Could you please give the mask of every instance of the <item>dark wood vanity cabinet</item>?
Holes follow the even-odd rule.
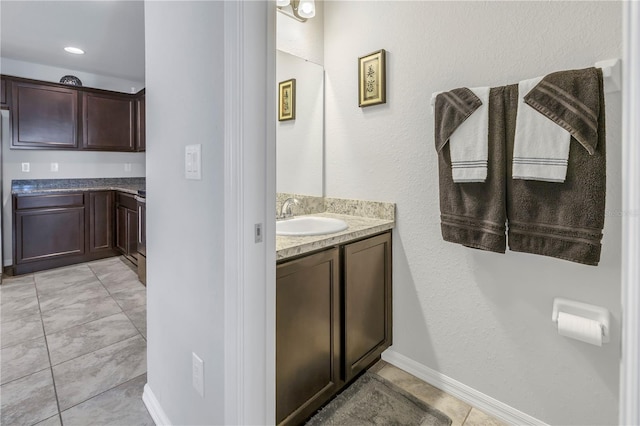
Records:
[[[375,361],[390,344],[392,339],[391,312],[392,289],[391,262],[391,234],[387,233],[344,246],[343,260],[344,316],[344,334],[345,380],[349,381]]]
[[[298,424],[310,415],[334,394],[339,389],[340,322],[339,249],[331,249],[277,266],[276,315],[276,422],[284,424]]]
[[[116,249],[133,263],[137,265],[137,247],[138,221],[137,202],[133,195],[117,192],[116,195]]]
[[[83,149],[117,151],[135,151],[135,124],[134,120],[135,106],[134,100],[130,96],[124,95],[83,92],[82,98],[83,136],[82,143]]]
[[[391,294],[391,232],[378,235],[282,263],[277,266],[276,281],[276,424],[297,425],[304,421],[359,374],[373,364],[391,344]]]
[[[78,93],[75,89],[51,85],[30,83],[19,81],[12,81],[11,86],[12,148],[33,149],[76,149],[78,145]]]

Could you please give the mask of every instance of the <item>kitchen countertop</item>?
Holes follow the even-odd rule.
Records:
[[[349,215],[323,212],[308,216],[313,216],[335,218],[344,220],[349,227],[345,230],[337,233],[321,235],[307,236],[282,236],[276,235],[276,261],[282,261],[303,254],[344,243],[364,237],[377,234],[393,228],[395,224],[394,220]]]
[[[12,183],[11,193],[15,195],[34,195],[65,192],[88,191],[113,190],[127,193],[137,195],[140,190],[145,190],[145,178],[90,178],[86,179],[49,179],[27,180],[13,180]]]

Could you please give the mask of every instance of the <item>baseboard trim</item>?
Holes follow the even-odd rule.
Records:
[[[148,383],[145,384],[142,398],[145,405],[154,422],[158,426],[171,426],[171,422],[162,408],[159,402],[153,393]]]
[[[524,425],[549,426],[545,423],[510,406],[495,399],[445,375],[419,363],[395,351],[388,349],[382,355],[383,360],[417,377],[435,387],[467,403],[492,416],[509,424]]]

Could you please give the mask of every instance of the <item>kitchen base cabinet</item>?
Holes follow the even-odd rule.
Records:
[[[14,221],[13,238],[13,274],[21,274],[79,263],[116,255],[114,250],[102,244],[108,244],[108,240],[104,243],[100,242],[104,235],[110,233],[108,223],[103,226],[96,226],[96,220],[100,220],[101,216],[109,213],[95,207],[102,205],[99,201],[102,195],[85,192],[57,194],[13,196],[13,217]],[[94,244],[102,245],[96,251]]]
[[[90,252],[95,253],[106,251],[113,252],[113,225],[114,195],[113,191],[96,191],[89,193],[89,248]]]
[[[128,194],[117,192],[116,197],[116,249],[135,265],[137,265],[137,245],[138,225],[137,202],[134,196]]]
[[[300,423],[308,417],[337,391],[339,384],[340,325],[339,286],[339,253],[337,249],[332,249],[283,264],[277,267],[276,314],[276,419],[278,423],[295,425]]]
[[[303,422],[342,389],[379,359],[382,352],[391,345],[391,283],[391,232],[381,234],[279,264],[276,273],[276,424],[297,425]]]

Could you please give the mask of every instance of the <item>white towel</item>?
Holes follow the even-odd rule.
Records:
[[[482,87],[469,89],[481,100],[482,105],[475,110],[451,135],[449,140],[453,179],[454,183],[477,182],[485,182],[487,175],[488,153],[488,135],[489,87]]]
[[[534,180],[563,183],[566,177],[570,143],[570,133],[534,109],[523,101],[525,95],[540,82],[543,76],[528,80],[520,81],[518,87],[518,100],[512,171],[513,179]]]

